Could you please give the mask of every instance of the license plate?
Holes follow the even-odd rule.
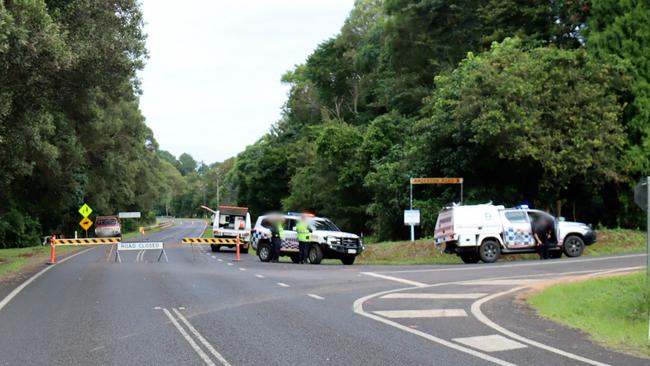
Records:
[[[356,252],[356,249],[349,249],[348,248],[347,253],[352,254],[356,254],[357,250]]]

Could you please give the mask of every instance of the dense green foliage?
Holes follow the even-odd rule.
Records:
[[[407,232],[402,223],[402,210],[408,207],[408,179],[412,176],[464,176],[467,202],[493,201],[509,205],[525,202],[569,218],[607,225],[642,226],[642,216],[630,198],[634,182],[647,173],[649,153],[648,47],[650,43],[650,12],[645,2],[632,0],[529,1],[509,0],[358,0],[338,35],[320,44],[307,60],[282,76],[291,89],[281,118],[269,133],[239,155],[232,173],[239,204],[250,206],[254,212],[277,209],[308,210],[333,218],[348,230],[368,232],[381,239],[404,237]],[[420,186],[415,189],[415,205],[423,211],[422,235],[431,235],[439,207],[458,199],[458,187]]]
[[[332,218],[347,230],[372,234],[379,239],[406,237],[401,211],[409,206],[408,179],[414,176],[463,176],[467,203],[491,201],[509,205],[525,202],[565,217],[610,226],[637,227],[643,225],[642,215],[631,200],[634,183],[650,169],[650,6],[641,0],[358,0],[338,35],[319,44],[307,60],[281,77],[290,88],[282,117],[269,132],[234,158],[210,165],[195,161],[188,153],[177,157],[159,148],[138,107],[139,85],[137,74],[146,59],[141,12],[137,0],[0,0],[0,185],[0,243],[5,246],[35,244],[39,235],[54,232],[69,234],[78,227],[77,206],[87,201],[99,215],[128,210],[142,211],[149,220],[156,214],[202,216],[201,205],[236,204],[248,206],[255,215],[268,210],[308,210]],[[459,199],[458,186],[417,186],[414,204],[423,211],[420,235],[431,235],[439,207]]]

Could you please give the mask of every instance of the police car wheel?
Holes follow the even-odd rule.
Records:
[[[584,247],[584,241],[578,236],[572,235],[568,235],[564,240],[564,253],[569,257],[579,257],[583,253]]]
[[[461,259],[464,263],[469,264],[473,264],[478,263],[480,259],[478,255],[475,253],[463,253],[465,254],[460,254]]]
[[[258,255],[259,259],[263,262],[269,262],[271,259],[271,249],[270,244],[266,243],[259,243],[258,246]]]
[[[496,241],[492,240],[484,240],[479,249],[479,255],[481,260],[486,263],[491,263],[496,262],[500,255],[500,246]]]
[[[311,264],[320,264],[323,258],[324,257],[323,252],[319,245],[313,244],[315,245],[312,245],[308,254],[309,260]]]

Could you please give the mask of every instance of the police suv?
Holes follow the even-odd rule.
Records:
[[[553,223],[558,245],[550,247],[550,254],[552,258],[560,258],[563,253],[569,257],[577,257],[581,255],[586,245],[590,245],[596,241],[596,232],[588,225],[582,223],[565,221],[563,217],[558,219],[542,211],[530,209],[526,206],[505,209],[504,205],[482,204],[480,205],[456,205],[443,208],[439,214],[435,228],[434,237],[435,243],[439,246],[444,245],[444,253],[457,254],[466,263],[476,263],[480,260],[487,263],[495,262],[501,254],[532,253],[538,251],[532,231],[532,223],[541,217],[548,219]]]
[[[354,263],[356,256],[360,254],[364,249],[361,238],[355,234],[342,232],[330,219],[312,216],[307,219],[311,232],[310,237],[311,246],[308,255],[309,263],[318,264],[325,258],[340,259],[344,265],[350,265]],[[251,232],[251,245],[256,251],[261,261],[266,262],[270,261],[272,252],[271,241],[271,223],[270,218],[281,216],[284,220],[284,238],[282,242],[280,255],[289,257],[296,264],[299,260],[299,244],[297,238],[296,225],[301,215],[290,213],[282,215],[266,215],[258,217],[255,226]]]

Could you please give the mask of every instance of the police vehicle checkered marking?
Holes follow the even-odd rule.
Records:
[[[534,243],[533,237],[532,237],[531,233],[520,230],[516,230],[512,227],[508,227],[504,233],[505,237],[507,243],[517,245],[529,245]]]

